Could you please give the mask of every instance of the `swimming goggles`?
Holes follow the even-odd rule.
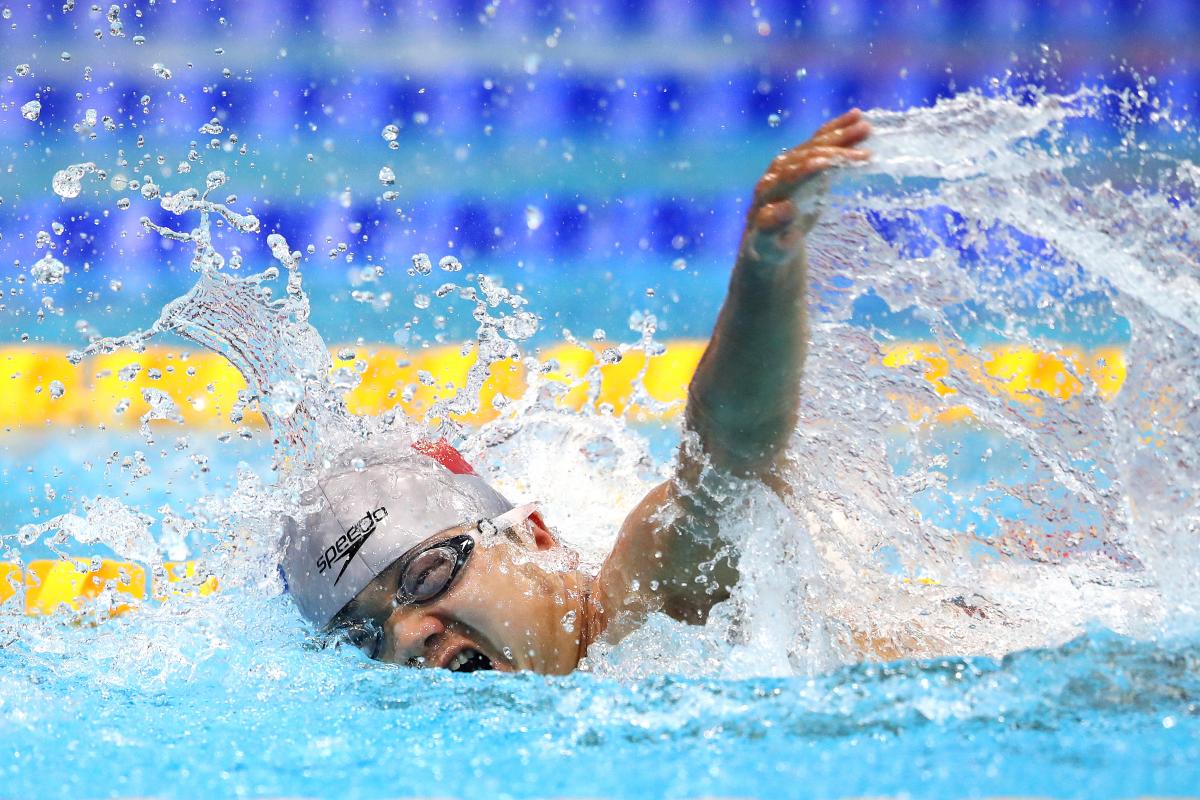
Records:
[[[388,615],[397,608],[408,605],[423,605],[435,602],[453,588],[474,550],[476,535],[488,537],[505,532],[521,524],[536,511],[537,503],[527,503],[491,519],[480,520],[475,525],[475,533],[464,533],[415,548],[401,556],[386,572],[397,574],[397,588],[391,597]],[[333,629],[332,633],[338,639],[359,649],[371,659],[378,658],[384,639],[384,624],[377,617],[344,622]]]

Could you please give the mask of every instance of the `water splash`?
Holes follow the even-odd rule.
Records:
[[[812,673],[846,661],[955,653],[999,653],[1069,640],[1097,621],[1123,632],[1148,635],[1184,630],[1196,614],[1188,599],[1200,585],[1196,560],[1197,412],[1197,246],[1190,228],[1200,170],[1169,150],[1143,149],[1134,121],[1146,115],[1146,101],[1101,87],[1062,97],[1035,91],[963,94],[928,109],[873,113],[872,163],[838,176],[809,247],[814,328],[800,420],[785,471],[786,497],[750,487],[730,508],[721,532],[742,554],[742,582],[703,629],[655,619],[620,645],[596,647],[586,666],[604,675],[667,672],[722,675]],[[481,275],[470,284],[445,283],[432,294],[437,300],[470,302],[478,328],[463,350],[477,353],[465,384],[430,406],[424,422],[457,442],[472,461],[506,491],[543,498],[546,518],[592,569],[605,557],[625,512],[670,471],[650,456],[644,439],[600,403],[603,369],[637,351],[651,359],[663,353],[653,315],[634,314],[632,343],[605,342],[594,367],[580,379],[588,398],[582,413],[565,410],[558,401],[571,389],[521,348],[539,328],[524,299]],[[150,182],[141,191],[175,216],[199,214],[198,227],[180,231],[143,219],[145,230],[192,246],[196,284],[145,330],[94,342],[72,360],[125,347],[140,351],[153,336],[171,331],[228,357],[249,384],[235,415],[256,407],[268,420],[280,463],[312,464],[393,430],[415,433],[396,411],[371,420],[347,414],[343,397],[360,379],[352,369],[333,371],[327,347],[311,324],[300,276],[302,257],[279,232],[265,238],[277,266],[252,276],[232,276],[211,235],[216,220],[243,234],[259,234],[258,219],[207,199],[227,178],[214,171],[204,187],[164,195]],[[241,587],[277,593],[271,547],[276,515],[295,508],[295,494],[269,490],[260,477],[244,471],[235,493],[192,510],[198,527],[236,519],[237,534],[215,563]],[[1065,391],[999,389],[986,346],[1016,344],[1056,357]],[[1125,346],[1126,387],[1115,395],[1069,354],[1072,337],[1084,344],[1118,341]],[[526,395],[496,401],[500,418],[474,431],[455,420],[480,409],[483,384],[493,370],[509,365],[526,370]],[[899,321],[935,344],[947,362],[935,386],[925,362],[884,363]],[[663,411],[642,383],[645,367],[634,382],[633,405]],[[409,274],[421,280],[433,273],[433,259],[417,252]],[[60,172],[69,193],[94,164]],[[285,294],[275,300],[268,285],[284,274]],[[952,412],[964,421],[948,428],[932,420]],[[438,266],[457,274],[463,264],[449,255]],[[1168,112],[1158,109],[1159,126],[1175,132]]]
[[[1200,251],[1194,230],[1197,168],[1170,148],[1185,140],[1168,110],[1137,94],[1100,87],[1062,97],[1027,89],[991,96],[976,91],[905,113],[873,112],[872,162],[839,175],[809,246],[814,322],[800,418],[785,471],[786,497],[750,488],[722,521],[722,535],[742,552],[740,585],[702,629],[658,617],[614,647],[603,643],[589,654],[588,669],[613,677],[674,672],[693,675],[806,674],[862,659],[1005,653],[1066,642],[1099,624],[1136,637],[1182,636],[1195,628],[1200,513],[1194,499],[1200,486],[1200,374]],[[515,484],[570,498],[547,508],[547,519],[566,519],[566,538],[594,559],[604,557],[621,518],[591,502],[596,495],[620,498],[621,513],[666,472],[637,470],[637,435],[528,401],[482,431]],[[989,349],[1001,344],[1045,353],[1058,373],[1052,389],[1011,386]],[[945,353],[943,365],[885,363],[900,322]],[[1073,348],[1123,345],[1124,387],[1118,393],[1100,372],[1083,369]],[[549,474],[537,464],[592,447],[617,455],[602,485],[590,485],[586,463]]]
[[[1200,518],[1192,498],[1200,480],[1196,454],[1200,415],[1161,398],[1197,396],[1198,247],[1187,221],[1195,216],[1191,163],[1166,151],[1143,154],[1132,127],[1147,107],[1134,95],[1101,88],[1063,97],[1033,91],[992,97],[970,92],[922,110],[872,113],[874,159],[836,185],[824,225],[813,235],[810,262],[818,308],[802,413],[789,472],[793,508],[820,554],[828,590],[820,608],[880,653],[1002,652],[1072,638],[1094,620],[1135,634],[1163,630],[1170,607],[1183,612],[1200,581],[1194,541]],[[1074,385],[1074,392],[997,391],[985,346],[1001,342],[1059,355],[1059,385]],[[924,363],[899,371],[882,363],[893,329],[881,319],[907,318],[951,357],[940,393],[926,380]],[[1095,376],[1073,366],[1062,339],[1111,342],[1128,326],[1126,386],[1113,401]],[[960,427],[932,426],[935,415],[956,406],[970,416]],[[1125,132],[1116,146],[1087,148],[1107,124]],[[992,471],[961,456],[978,451],[1010,465]],[[1172,431],[1148,447],[1149,431],[1161,431],[1165,416]],[[1166,504],[1173,510],[1169,521],[1155,511]],[[1173,132],[1164,110],[1158,127]]]
[[[301,253],[291,251],[284,237],[274,232],[266,238],[272,255],[286,271],[285,296],[275,300],[267,283],[280,277],[278,266],[250,276],[233,276],[223,271],[226,259],[213,245],[212,223],[216,217],[241,234],[258,233],[261,224],[253,214],[232,211],[227,205],[209,200],[207,195],[227,183],[225,172],[209,172],[203,192],[193,188],[160,196],[160,207],[178,217],[198,212],[199,224],[188,232],[162,226],[143,216],[142,227],[170,240],[192,245],[191,269],[199,275],[190,291],[165,306],[151,327],[114,338],[99,339],[69,356],[73,364],[92,354],[113,352],[124,347],[141,352],[153,336],[173,332],[229,359],[249,384],[233,414],[237,423],[249,405],[256,405],[270,425],[279,463],[294,458],[302,465],[313,462],[321,436],[336,436],[335,427],[348,422],[343,399],[326,380],[332,365],[327,346],[309,322],[309,301],[303,291],[299,269]],[[158,196],[157,186],[150,196]]]

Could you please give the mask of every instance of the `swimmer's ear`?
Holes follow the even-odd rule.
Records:
[[[535,512],[530,515],[529,519],[532,524],[530,527],[533,533],[535,546],[539,550],[547,550],[555,547],[558,543],[556,538],[545,524],[541,516],[540,512]]]

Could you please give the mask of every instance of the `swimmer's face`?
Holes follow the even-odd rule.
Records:
[[[568,555],[536,515],[505,533],[482,535],[474,524],[440,532],[414,548],[383,572],[338,615],[338,625],[366,620],[371,627],[379,623],[378,635],[368,640],[365,646],[377,660],[406,665],[468,671],[491,669],[502,671],[530,670],[554,675],[572,671],[578,662],[580,625],[574,623],[583,604],[567,577]],[[419,593],[436,569],[450,575],[457,565],[458,569],[445,591],[429,601],[394,604],[393,599],[406,582]]]

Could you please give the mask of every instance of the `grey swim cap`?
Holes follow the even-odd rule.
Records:
[[[318,509],[301,520],[285,518],[281,569],[288,588],[303,615],[319,628],[325,626],[371,581],[408,550],[438,532],[503,513],[514,506],[479,477],[454,449],[444,442],[420,442],[414,447],[419,453],[403,452],[357,469],[348,468],[323,477],[303,499],[306,506]]]

